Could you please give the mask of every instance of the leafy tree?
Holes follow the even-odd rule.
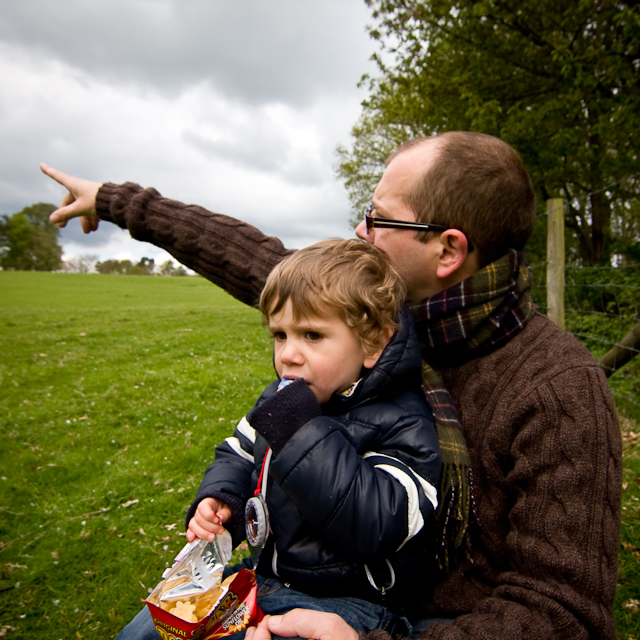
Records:
[[[18,270],[52,271],[60,268],[61,264],[62,249],[58,243],[60,229],[49,221],[49,216],[57,207],[51,204],[38,203],[12,215],[3,215],[0,220],[0,266],[5,269]]]
[[[153,274],[155,266],[154,258],[149,258],[143,257],[133,268],[129,274],[145,275],[149,275]]]
[[[380,70],[378,77],[363,77],[371,95],[363,103],[363,114],[353,130],[353,148],[339,148],[338,175],[344,180],[358,215],[381,174],[383,158],[404,139],[452,130],[475,130],[499,136],[520,151],[531,173],[540,199],[563,197],[568,204],[565,221],[574,238],[568,245],[577,259],[588,264],[609,263],[612,252],[638,251],[638,197],[640,193],[640,7],[633,0],[433,0],[429,1],[365,0],[379,24],[369,32],[380,45],[382,53],[375,56]]]
[[[116,274],[125,275],[133,266],[130,260],[120,260],[111,259],[106,261],[97,263],[95,267],[97,272],[101,274]]]
[[[175,266],[172,260],[167,260],[159,266],[158,273],[163,276],[187,276],[187,271],[181,265]]]
[[[155,263],[153,258],[142,257],[138,263],[134,264],[129,260],[117,260],[113,259],[102,262],[98,262],[95,266],[97,272],[103,274],[138,275],[153,275],[155,268]]]

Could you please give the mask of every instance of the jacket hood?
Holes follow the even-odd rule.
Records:
[[[400,311],[398,319],[399,325],[374,366],[370,369],[363,369],[363,375],[353,390],[347,395],[334,393],[332,397],[322,408],[326,415],[338,414],[369,401],[374,397],[378,398],[392,393],[399,387],[405,387],[409,384],[419,385],[421,380],[421,369],[422,365],[418,338],[416,333],[414,320],[410,312],[403,306]]]

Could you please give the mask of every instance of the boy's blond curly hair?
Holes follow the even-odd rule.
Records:
[[[397,327],[398,314],[406,296],[406,287],[385,253],[368,243],[360,240],[329,239],[315,244],[298,251],[277,265],[270,274],[261,295],[259,306],[264,323],[268,324],[269,316],[280,311],[289,299],[295,320],[308,316],[323,316],[330,310],[336,311],[345,324],[356,332],[367,355],[375,354],[386,341],[389,333]]]

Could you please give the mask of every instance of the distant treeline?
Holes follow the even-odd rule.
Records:
[[[136,265],[129,260],[110,260],[95,263],[95,271],[102,274],[139,275],[185,276],[189,274],[181,265],[176,266],[170,259],[160,265],[156,266],[153,258],[149,258],[143,257]]]

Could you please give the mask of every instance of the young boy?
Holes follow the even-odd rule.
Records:
[[[440,472],[438,440],[432,418],[421,388],[421,355],[410,316],[404,309],[405,287],[383,252],[358,240],[328,240],[299,251],[274,268],[261,295],[260,310],[274,340],[274,364],[279,379],[267,387],[252,410],[240,422],[233,436],[217,447],[213,464],[207,470],[187,517],[189,541],[197,537],[210,539],[227,528],[236,545],[246,537],[263,547],[257,567],[260,589],[257,601],[265,613],[279,614],[300,606],[339,614],[359,632],[380,628],[393,632],[398,617],[412,612],[414,594],[424,591],[424,571],[432,568],[432,516],[437,505],[436,489]]]

